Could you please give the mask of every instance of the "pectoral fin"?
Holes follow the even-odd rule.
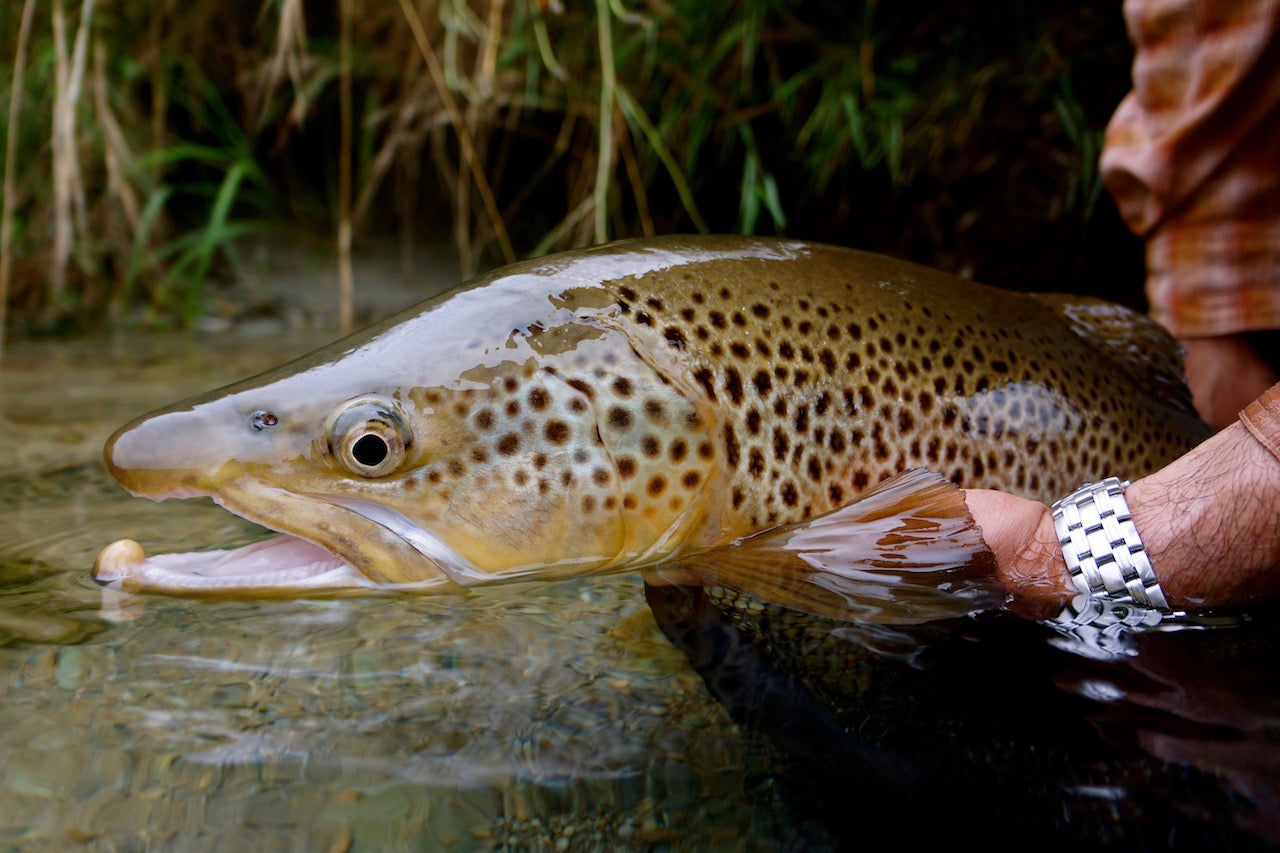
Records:
[[[686,558],[675,566],[650,569],[645,580],[651,584],[676,583],[727,587],[777,605],[838,620],[899,623],[916,623],[956,617],[1000,604],[1004,596],[994,578],[994,560],[964,502],[962,490],[943,477],[923,469],[911,469],[890,478],[862,496],[858,501],[804,522],[759,533],[722,548]]]

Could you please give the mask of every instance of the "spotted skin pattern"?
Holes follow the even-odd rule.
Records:
[[[702,401],[718,412],[717,450],[725,459],[729,501],[725,527],[743,533],[799,521],[848,503],[867,488],[908,467],[925,466],[963,485],[992,487],[1047,501],[1084,481],[1108,476],[1137,477],[1166,463],[1205,436],[1204,426],[1188,414],[1146,395],[1118,372],[1101,347],[1069,332],[1060,316],[1034,299],[989,288],[889,259],[863,255],[851,266],[844,250],[813,250],[801,281],[778,274],[761,276],[750,262],[729,260],[681,273],[674,281],[611,285],[619,314],[640,346],[674,350]]]
[[[727,237],[683,237],[627,242],[517,264],[270,373],[140,419],[113,436],[106,454],[113,474],[134,493],[154,497],[210,494],[233,511],[328,547],[380,582],[417,583],[440,566],[358,507],[375,503],[414,524],[471,579],[563,575],[640,566],[724,545],[743,535],[825,514],[902,469],[923,465],[965,486],[994,487],[1045,501],[1104,476],[1136,477],[1161,466],[1208,435],[1185,401],[1171,340],[1141,316],[1085,300],[1048,302],[983,286],[891,258],[793,241]],[[340,456],[344,437],[324,435],[336,412],[366,396],[399,413],[405,455],[389,471],[364,476]],[[248,427],[264,411],[278,422],[271,430]]]

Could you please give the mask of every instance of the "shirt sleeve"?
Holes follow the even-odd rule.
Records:
[[[1276,383],[1240,413],[1240,419],[1246,429],[1280,462],[1280,383]]]
[[[1153,317],[1179,336],[1194,337],[1280,327],[1280,160],[1280,0],[1125,0],[1124,15],[1135,49],[1132,90],[1119,106],[1108,128],[1100,166],[1103,178],[1128,226],[1147,242],[1147,292]]]

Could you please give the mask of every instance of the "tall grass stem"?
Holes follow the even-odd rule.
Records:
[[[21,20],[15,56],[8,115],[2,210],[0,214],[0,358],[3,357],[4,339],[7,322],[7,302],[11,287],[13,232],[13,217],[15,206],[14,190],[15,184],[14,178],[19,119],[23,100],[23,86],[27,49],[34,10],[35,0],[25,0]]]

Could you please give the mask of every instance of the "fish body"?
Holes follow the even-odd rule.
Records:
[[[924,467],[965,486],[997,488],[1043,500],[1103,476],[1138,477],[1179,455],[1208,434],[1188,405],[1172,340],[1146,319],[1098,301],[1038,299],[990,288],[902,261],[837,247],[749,237],[674,237],[612,244],[509,266],[273,371],[138,419],[116,433],[105,448],[108,468],[127,490],[154,499],[208,495],[233,512],[305,541],[274,540],[245,555],[218,552],[174,570],[211,588],[277,590],[353,585],[431,589],[526,577],[555,577],[654,565],[721,548],[760,531],[804,523],[844,506],[897,472]],[[100,581],[166,589],[158,567],[130,543],[109,547],[94,570]]]

